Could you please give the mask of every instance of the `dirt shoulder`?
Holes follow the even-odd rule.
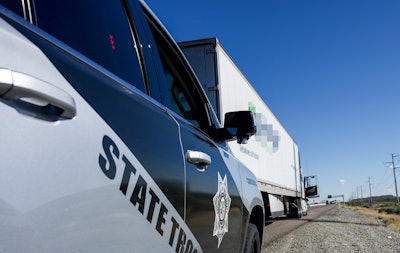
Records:
[[[400,252],[400,233],[390,228],[380,219],[369,217],[335,205],[333,208],[314,220],[311,220],[293,231],[266,245],[263,252],[273,252],[277,253],[290,252],[295,252],[299,253],[304,252],[371,252]]]

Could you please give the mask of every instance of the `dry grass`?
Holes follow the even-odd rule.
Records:
[[[350,206],[341,204],[340,207],[349,209],[366,216],[374,218],[383,220],[386,224],[387,226],[399,232],[400,232],[400,215],[383,213],[380,213],[376,210],[372,208],[368,208],[355,206]]]

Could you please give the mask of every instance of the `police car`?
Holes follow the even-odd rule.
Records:
[[[0,0],[0,141],[0,252],[183,252],[188,253],[211,252],[261,252],[264,222],[263,202],[253,174],[231,155],[226,141],[244,142],[256,131],[251,113],[246,111],[227,113],[223,128],[219,123],[199,83],[175,42],[144,2],[131,0],[112,1],[78,0],[59,1],[47,0]]]

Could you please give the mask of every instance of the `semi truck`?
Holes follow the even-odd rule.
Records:
[[[246,145],[240,145],[234,142],[228,144],[234,155],[250,169],[256,176],[258,186],[262,194],[267,218],[273,218],[283,216],[299,218],[307,213],[308,208],[307,197],[318,197],[318,185],[317,176],[303,177],[300,162],[300,155],[298,145],[251,84],[216,38],[212,38],[178,43],[196,74],[206,93],[214,110],[223,124],[225,112],[250,110],[254,114],[257,130],[254,138],[249,139]]]

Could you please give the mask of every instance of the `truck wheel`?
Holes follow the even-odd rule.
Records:
[[[245,243],[244,253],[261,253],[261,247],[259,233],[257,228],[255,224],[249,223],[248,228],[247,235]]]
[[[298,210],[296,218],[300,219],[301,217],[302,219],[302,212],[301,208],[298,208]]]

